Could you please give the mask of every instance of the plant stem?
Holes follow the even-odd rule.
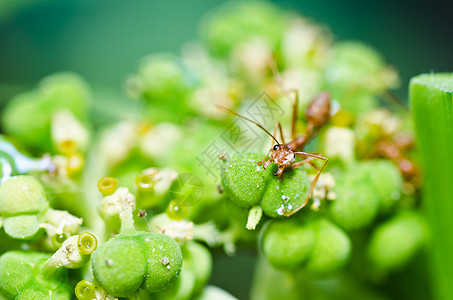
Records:
[[[410,85],[410,97],[415,123],[415,129],[420,150],[425,179],[424,190],[424,203],[431,231],[430,256],[433,274],[433,284],[437,299],[453,299],[453,236],[451,232],[453,225],[453,106],[453,74],[441,73],[437,74],[423,74],[412,78]]]

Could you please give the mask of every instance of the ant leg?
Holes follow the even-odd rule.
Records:
[[[277,177],[281,180],[283,179],[281,177],[285,168],[286,167],[280,166],[278,166],[277,173],[276,171],[273,175]]]
[[[309,163],[314,160],[318,158],[315,157],[311,157],[311,158],[306,159],[296,163],[292,166],[293,169],[298,167],[303,164],[308,163]],[[317,169],[316,166],[315,168]]]
[[[310,189],[304,202],[301,206],[294,210],[290,213],[285,213],[284,212],[285,216],[289,216],[295,213],[304,207],[305,207],[308,202],[308,201],[312,194],[315,186],[318,180],[320,175],[326,166],[328,162],[328,158],[318,155],[306,152],[294,152],[295,154],[303,156],[307,156],[311,157],[315,159],[320,159],[324,160],[324,163],[320,169],[319,169],[313,164],[312,160],[308,161],[309,163],[317,169],[317,173],[311,184]]]
[[[267,155],[263,158],[264,159],[260,161],[256,164],[258,165],[262,165],[267,159],[269,155],[270,151],[269,151]]]

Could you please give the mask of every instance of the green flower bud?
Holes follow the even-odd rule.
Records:
[[[338,271],[348,262],[351,250],[351,243],[349,237],[339,228],[330,222],[324,219],[321,219],[315,223],[316,236],[316,240],[306,265],[306,270],[316,275],[327,276]]]
[[[140,234],[136,236],[140,242],[147,259],[147,269],[148,271],[142,286],[147,292],[158,292],[172,285],[178,277],[181,271],[182,265],[182,257],[181,250],[177,243],[173,239],[163,234],[147,233],[145,234]]]
[[[316,236],[314,228],[308,224],[304,224],[297,220],[291,219],[287,219],[283,220],[271,220],[267,222],[261,233],[260,245],[264,256],[271,265],[278,269],[297,269],[306,261],[309,256],[314,245]]]
[[[332,203],[330,207],[330,215],[335,222],[345,229],[351,231],[360,229],[370,224],[374,219],[378,212],[379,204],[379,200],[374,189],[365,182],[354,181],[353,183],[345,183],[338,180],[335,190],[337,197]]]
[[[108,229],[114,232],[118,232],[122,229],[133,227],[132,212],[135,208],[135,196],[129,192],[128,188],[120,187],[115,190],[113,194],[104,197],[100,209],[100,214],[104,221]]]
[[[390,161],[384,160],[374,160],[376,161],[365,162],[370,165],[370,169],[369,176],[371,184],[374,188],[380,200],[381,207],[385,210],[389,210],[393,205],[400,197],[403,184],[403,179],[401,173],[396,165]]]
[[[210,277],[212,269],[212,257],[210,253],[207,248],[198,243],[194,242],[191,242],[186,244],[185,248],[183,248],[183,252],[184,266],[191,270],[195,276],[195,291],[201,290],[208,281]]]
[[[173,55],[165,53],[151,55],[145,58],[140,66],[138,73],[141,81],[142,92],[146,99],[152,101],[164,101],[164,99],[169,98],[173,99],[182,94],[187,88],[184,71],[181,66],[181,65]]]
[[[374,264],[379,268],[385,270],[390,270],[397,269],[408,262],[420,248],[426,235],[426,230],[424,222],[421,216],[415,212],[407,211],[399,214],[388,221],[382,224],[374,231],[369,244],[369,256]]]
[[[227,160],[222,170],[222,183],[225,192],[229,194],[231,200],[241,207],[249,207],[258,204],[262,199],[265,189],[266,184],[272,168],[268,168],[268,170],[265,170],[256,164],[262,159],[262,155],[251,152],[245,152],[243,153],[236,153],[232,155],[231,159]]]
[[[34,92],[28,92],[14,97],[7,105],[2,116],[2,122],[5,132],[15,137],[22,145],[41,150],[51,148],[47,145],[51,145],[50,130],[50,118],[43,114],[37,112],[39,103],[41,103],[43,98],[42,96]]]
[[[357,89],[363,88],[367,91],[381,91],[391,87],[395,87],[398,83],[398,76],[396,72],[386,66],[380,54],[373,49],[361,43],[353,41],[346,41],[336,44],[332,58],[330,62],[328,71],[329,75],[329,85],[334,91],[334,95],[337,90],[340,91],[353,87]],[[358,102],[354,104],[359,104]]]
[[[44,78],[41,82],[40,89],[17,96],[9,102],[4,112],[2,121],[6,132],[18,139],[22,144],[40,152],[52,150],[51,135],[50,129],[52,118],[56,112],[63,109],[71,111],[75,116],[81,119],[86,118],[87,112],[89,93],[88,88],[81,78],[74,74],[68,73],[60,73]]]
[[[247,208],[242,207],[236,204],[235,202],[226,200],[228,201],[224,201],[226,210],[229,217],[230,222],[236,223],[237,224],[241,227],[246,228],[247,220],[248,222],[249,209]]]
[[[143,250],[141,243],[133,236],[118,236],[99,246],[92,256],[91,265],[94,277],[106,291],[116,297],[126,297],[137,291],[142,284],[147,271],[147,258]]]
[[[303,205],[306,199],[311,183],[306,171],[302,166],[298,168],[285,170],[281,178],[272,175],[266,188],[261,205],[265,214],[271,217],[287,216],[292,215],[295,211]]]
[[[201,28],[203,29],[202,35],[205,42],[213,54],[223,56],[228,55],[232,48],[241,42],[245,42],[256,36],[264,39],[271,47],[275,47],[277,43],[281,38],[285,20],[282,16],[282,12],[275,6],[267,2],[255,1],[247,2],[235,2],[224,5],[211,12],[207,17]]]
[[[39,87],[39,91],[43,96],[43,103],[39,103],[43,110],[53,112],[63,109],[71,111],[76,117],[83,119],[86,117],[89,103],[90,93],[89,88],[85,81],[79,76],[73,73],[66,72],[68,73],[57,73],[44,78],[41,82]]]
[[[182,300],[189,300],[193,294],[196,280],[195,275],[192,271],[184,267],[181,271],[180,276],[176,280],[174,284],[168,288],[160,292],[154,293],[152,299],[161,300],[171,300],[175,299]]]
[[[220,300],[237,300],[237,298],[233,296],[226,291],[222,289],[212,285],[210,285],[205,288],[204,288],[202,292],[197,300],[209,300],[213,299]]]

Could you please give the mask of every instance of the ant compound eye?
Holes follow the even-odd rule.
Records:
[[[273,150],[276,151],[277,150],[279,146],[278,145],[274,145]]]

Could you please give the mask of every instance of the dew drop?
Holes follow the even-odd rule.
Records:
[[[170,262],[168,257],[163,257],[161,260],[161,264],[165,266],[167,266],[167,268],[169,268],[169,264]]]
[[[106,259],[105,263],[107,267],[109,267],[113,266],[114,262],[112,259]]]

